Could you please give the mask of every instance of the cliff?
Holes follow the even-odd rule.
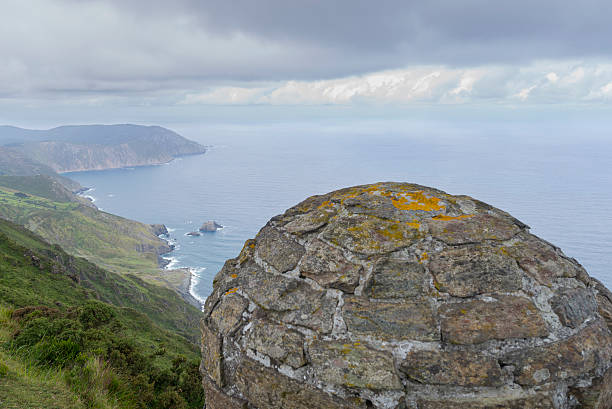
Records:
[[[151,165],[166,163],[179,156],[205,153],[206,147],[185,138],[170,130],[157,126],[126,125],[98,125],[64,126],[47,130],[30,130],[12,127],[0,127],[0,144],[24,157],[28,161],[58,173]]]
[[[473,409],[512,408],[568,409],[573,407],[607,409],[612,406],[612,293],[590,276],[576,260],[566,257],[561,250],[529,233],[528,227],[505,212],[467,196],[453,196],[435,189],[404,183],[384,183],[349,188],[310,198],[270,220],[252,240],[248,240],[237,258],[228,260],[214,279],[214,290],[206,303],[202,325],[202,371],[208,409],[285,408]]]

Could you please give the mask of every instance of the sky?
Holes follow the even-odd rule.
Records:
[[[612,2],[605,0],[566,1],[412,0],[237,0],[229,1],[183,0],[166,1],[156,0],[1,0],[0,21],[0,122],[24,124],[35,119],[89,121],[130,118],[146,121],[158,115],[186,118],[235,112],[276,112],[299,111],[320,112],[325,106],[332,115],[343,107],[354,113],[428,109],[445,111],[454,106],[512,110],[531,109],[608,112],[612,99]]]

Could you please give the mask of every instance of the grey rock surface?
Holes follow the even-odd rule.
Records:
[[[202,372],[208,408],[248,409],[365,408],[394,409],[455,408],[482,409],[520,408],[561,409],[581,408],[612,409],[612,293],[553,245],[529,233],[529,227],[502,211],[470,197],[449,195],[436,189],[404,183],[381,183],[349,188],[309,198],[269,221],[254,239],[247,241],[237,258],[228,260],[214,279],[214,291],[206,302],[202,324]]]

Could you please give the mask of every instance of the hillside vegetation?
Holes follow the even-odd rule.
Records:
[[[158,274],[158,256],[171,250],[167,243],[155,236],[151,226],[104,212],[78,200],[58,201],[60,193],[45,185],[43,180],[40,185],[32,183],[25,188],[12,179],[7,183],[0,177],[0,217],[22,225],[52,243],[57,244],[72,254],[86,258],[96,264],[117,272],[132,272],[149,276],[153,273]],[[8,184],[21,190],[3,187],[2,184]],[[31,192],[46,196],[42,197]],[[52,200],[47,197],[52,197],[57,200]]]
[[[81,258],[74,257],[20,226],[0,219],[0,406],[10,408],[202,408],[203,401],[198,372],[198,350],[195,344],[198,311],[183,302],[172,290],[149,284],[133,276],[122,276],[102,269]]]
[[[79,202],[79,198],[72,193],[66,186],[50,175],[41,175],[21,176],[0,175],[0,186],[8,188],[28,194],[37,196],[58,202]],[[86,203],[86,199],[80,202]]]

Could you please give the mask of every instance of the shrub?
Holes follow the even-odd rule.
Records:
[[[96,328],[102,325],[107,324],[116,316],[111,306],[102,302],[94,301],[90,301],[80,308],[79,315],[79,320],[86,329],[92,328]]]
[[[64,368],[65,380],[81,398],[88,408],[106,408],[110,407],[160,409],[201,409],[204,404],[204,397],[197,363],[180,355],[173,358],[159,339],[144,350],[137,340],[126,337],[125,328],[117,316],[119,310],[112,306],[96,301],[88,301],[77,308],[69,308],[63,311],[39,307],[26,307],[13,322],[17,328],[8,346],[13,351],[29,359],[33,364],[51,368]]]
[[[30,357],[38,364],[45,366],[55,366],[64,367],[74,361],[81,351],[81,346],[72,340],[64,340],[50,339],[52,340],[39,342],[32,348]]]

